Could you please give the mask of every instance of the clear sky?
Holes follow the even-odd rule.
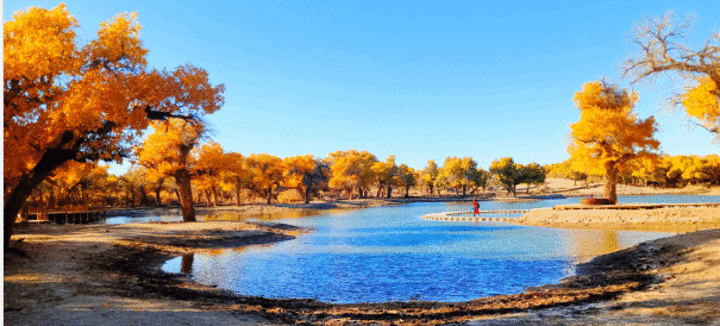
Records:
[[[518,163],[554,164],[567,159],[568,125],[580,119],[571,99],[584,83],[602,78],[628,88],[628,81],[619,79],[619,64],[632,49],[625,41],[634,23],[646,15],[659,16],[672,9],[681,17],[694,10],[698,20],[690,45],[698,46],[720,29],[720,6],[716,0],[702,1],[471,1],[258,1],[66,1],[69,10],[80,22],[80,41],[92,40],[101,22],[123,12],[138,12],[144,45],[150,50],[148,60],[150,67],[171,69],[188,62],[208,70],[212,85],[225,83],[225,107],[208,118],[214,131],[211,137],[227,150],[246,154],[265,152],[282,157],[309,153],[323,159],[330,151],[354,149],[367,150],[382,160],[396,154],[396,163],[422,169],[430,158],[441,164],[447,156],[472,157],[486,170],[493,159],[510,156]],[[669,83],[631,86],[640,93],[641,101],[636,108],[642,118],[655,114],[661,130],[657,135],[666,154],[717,154],[719,147],[711,143],[713,136],[703,129],[689,130],[685,112],[663,110],[661,103],[669,94],[666,87],[683,83],[677,77]],[[9,21],[16,10],[34,6],[53,8],[61,1],[4,1],[3,21]],[[116,166],[110,172],[123,173],[123,169]]]

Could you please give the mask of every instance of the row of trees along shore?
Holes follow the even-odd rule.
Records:
[[[151,124],[154,131],[134,151],[136,164],[122,176],[109,175],[107,165],[70,161],[54,171],[32,193],[26,205],[27,209],[45,211],[65,206],[82,205],[100,207],[123,207],[160,205],[183,202],[182,182],[189,181],[188,199],[190,203],[205,201],[209,207],[227,204],[241,205],[262,198],[267,205],[273,202],[285,203],[298,202],[308,203],[319,196],[330,199],[374,198],[392,198],[394,188],[403,191],[394,197],[409,197],[411,188],[415,188],[425,196],[440,196],[442,191],[456,195],[476,194],[486,189],[492,177],[514,196],[517,184],[539,184],[545,181],[545,168],[536,163],[525,165],[517,164],[509,157],[493,161],[489,172],[477,166],[477,162],[471,158],[448,157],[440,167],[431,159],[423,170],[417,170],[404,164],[397,165],[393,154],[383,161],[367,151],[350,150],[331,152],[323,160],[308,154],[282,158],[266,153],[244,155],[236,152],[225,152],[220,144],[212,141],[200,142],[198,128],[182,120]]]
[[[280,158],[264,153],[245,156],[235,152],[224,152],[220,144],[210,141],[193,150],[186,165],[191,179],[193,203],[203,202],[209,206],[255,204],[261,197],[265,203],[309,203],[312,198],[341,199],[368,197],[391,198],[394,189],[400,188],[404,191],[394,196],[408,197],[410,188],[416,189],[415,195],[441,196],[443,190],[446,195],[475,195],[492,183],[496,183],[513,195],[520,184],[535,185],[543,183],[546,177],[561,178],[588,182],[589,178],[603,177],[600,173],[591,175],[573,169],[572,158],[560,163],[542,166],[535,163],[524,165],[514,163],[511,157],[494,160],[489,172],[477,167],[471,158],[448,157],[443,166],[439,166],[431,159],[423,170],[416,170],[404,164],[396,165],[392,156],[381,162],[373,154],[354,150],[333,152],[321,160],[309,154]],[[149,158],[145,158],[124,174],[119,176],[107,173],[107,166],[94,163],[69,162],[59,168],[34,190],[25,207],[34,212],[73,207],[127,207],[172,205],[180,202],[180,190],[172,172],[178,165],[172,162],[173,153],[166,153],[153,164],[148,164]],[[633,161],[629,163],[630,168],[618,174],[618,182],[622,184],[671,188],[689,185],[720,185],[720,156],[714,154],[706,156],[662,156],[650,162]],[[337,161],[337,157],[348,157]],[[142,154],[149,152],[138,149]]]
[[[212,86],[204,69],[187,64],[170,71],[148,67],[136,14],[121,14],[102,24],[96,37],[83,45],[74,34],[79,24],[62,4],[53,9],[32,8],[14,13],[12,20],[4,23],[4,245],[7,250],[16,217],[31,197],[45,205],[74,203],[87,204],[99,200],[106,204],[118,201],[123,188],[134,199],[147,200],[145,193],[136,189],[152,189],[158,202],[163,189],[173,188],[182,208],[184,221],[194,221],[193,188],[218,202],[231,189],[238,202],[243,192],[264,196],[270,202],[280,189],[289,190],[306,200],[319,191],[334,191],[337,195],[367,197],[374,186],[378,196],[391,196],[393,188],[425,187],[430,192],[450,188],[457,194],[486,187],[491,174],[513,195],[517,184],[544,179],[545,169],[536,164],[516,165],[511,158],[496,159],[486,173],[470,158],[448,158],[440,168],[432,160],[422,172],[394,162],[394,155],[381,162],[371,153],[352,150],[330,153],[323,161],[306,155],[281,159],[268,154],[225,153],[219,145],[205,140],[204,116],[222,108],[224,85]],[[615,185],[629,176],[634,180],[671,185],[714,178],[713,157],[702,158],[696,169],[671,160],[669,165],[658,151],[659,142],[653,138],[657,127],[653,117],[639,119],[633,109],[639,96],[604,80],[585,84],[573,99],[580,112],[580,120],[571,126],[570,163],[573,176],[602,175],[605,182],[605,197],[615,201]],[[676,73],[691,84],[684,93],[673,98],[700,126],[717,135],[720,131],[720,48],[715,45],[720,37],[716,33],[699,49],[684,45],[694,22],[691,18],[678,22],[673,12],[661,17],[646,17],[637,22],[629,42],[640,48],[623,63],[623,76],[634,84],[670,72]],[[136,168],[120,177],[110,175],[97,161],[118,162],[128,158],[137,159]],[[143,132],[151,127],[155,132],[137,145]]]

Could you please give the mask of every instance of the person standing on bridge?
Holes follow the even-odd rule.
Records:
[[[476,199],[474,199],[472,204],[473,206],[473,217],[476,217],[474,216],[479,215],[479,205]]]

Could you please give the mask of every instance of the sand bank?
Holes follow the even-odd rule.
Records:
[[[522,225],[563,228],[582,228],[616,230],[627,230],[683,233],[707,229],[720,228],[720,208],[708,207],[679,207],[677,208],[664,208],[633,210],[615,210],[611,209],[585,210],[555,210],[551,208],[545,208],[533,209],[515,222]]]

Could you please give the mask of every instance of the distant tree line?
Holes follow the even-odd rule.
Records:
[[[720,157],[717,153],[704,156],[692,155],[663,155],[651,160],[634,160],[628,163],[629,168],[618,174],[618,182],[622,184],[640,186],[666,188],[676,188],[691,185],[720,185]],[[600,174],[589,174],[573,169],[572,158],[562,162],[544,166],[548,177],[557,178],[563,178],[578,181],[587,182],[589,178],[602,178]]]
[[[309,154],[282,158],[266,153],[244,155],[236,152],[225,152],[220,144],[212,141],[202,141],[197,128],[182,120],[152,123],[154,131],[135,150],[134,166],[120,177],[107,173],[108,167],[94,163],[68,162],[52,173],[50,177],[32,192],[26,208],[33,210],[51,210],[58,207],[92,207],[109,206],[126,207],[177,204],[183,206],[182,183],[186,174],[190,183],[189,192],[190,211],[195,203],[201,202],[209,206],[255,204],[260,197],[265,204],[300,202],[309,203],[313,198],[340,199],[409,197],[412,188],[427,196],[441,196],[441,191],[458,197],[485,192],[491,180],[495,180],[512,195],[516,195],[516,186],[520,184],[539,184],[545,181],[545,169],[535,162],[527,165],[516,164],[511,157],[494,160],[489,172],[477,166],[477,162],[469,157],[448,157],[440,167],[431,159],[423,170],[417,170],[404,164],[397,165],[394,154],[383,160],[366,151],[351,150],[331,152],[322,160]]]

